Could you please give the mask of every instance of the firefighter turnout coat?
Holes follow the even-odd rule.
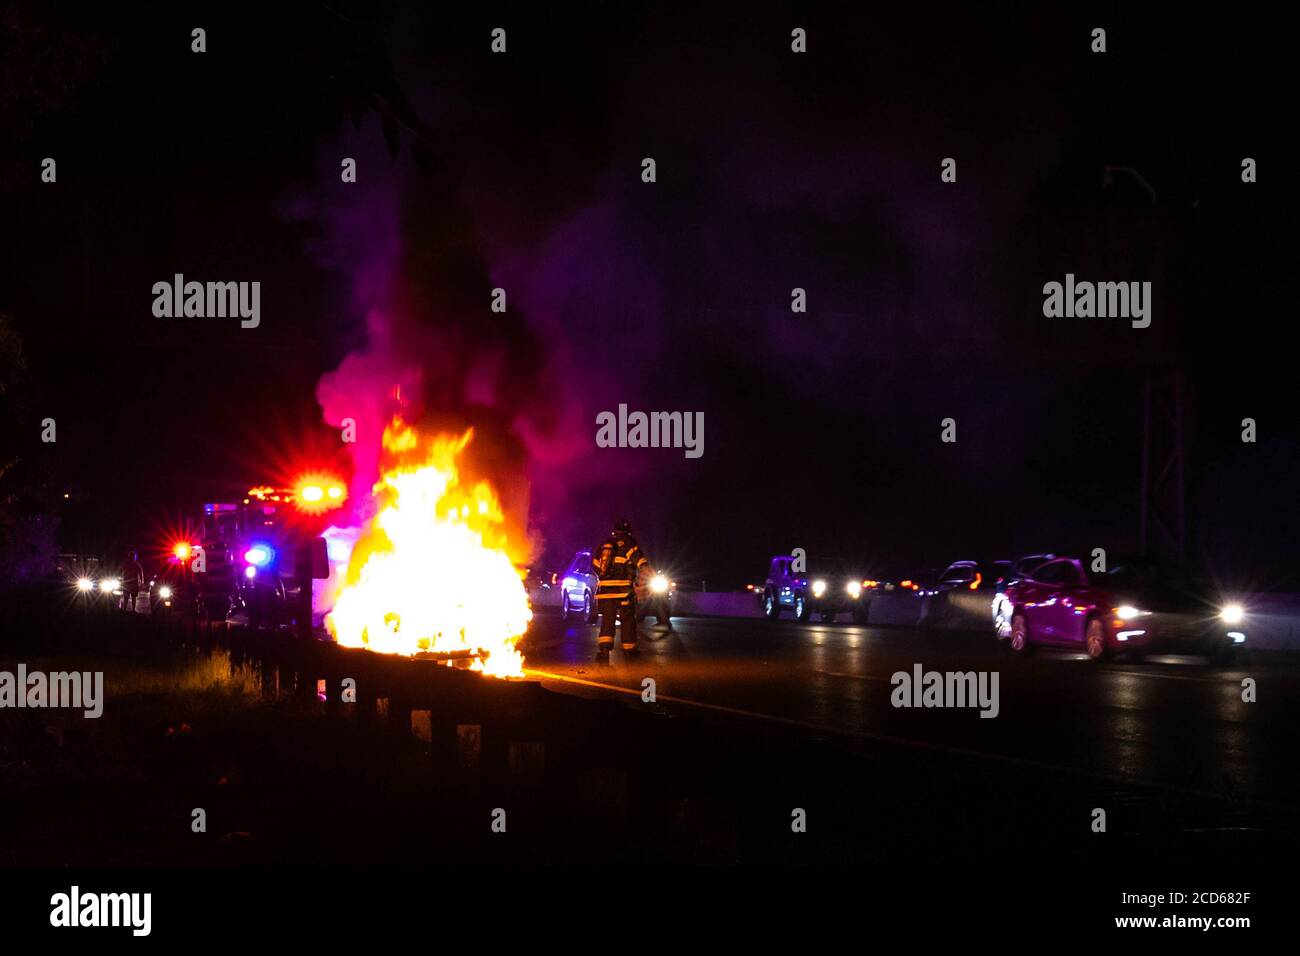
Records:
[[[641,568],[647,565],[648,561],[631,533],[618,532],[611,535],[602,545],[593,562],[599,577],[597,600],[602,601],[617,601],[621,604],[628,603],[633,594],[634,583]]]

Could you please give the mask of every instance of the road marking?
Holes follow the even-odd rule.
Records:
[[[1240,682],[1234,678],[1205,677],[1190,675],[1179,675],[1106,668],[1098,672],[1128,677],[1188,681],[1235,686]],[[799,668],[808,672],[841,678],[890,683],[893,679],[867,674],[861,674],[813,668]]]
[[[722,705],[656,693],[656,702],[667,702],[741,717],[778,723],[832,736],[849,737],[971,758],[984,759],[1011,765],[1097,780],[1116,785],[1154,789],[1201,798],[1293,814],[1297,811],[1295,806],[1245,798],[1237,798],[1178,785],[1145,781],[1139,778],[1029,759],[867,731],[855,730]],[[587,686],[641,698],[642,690],[528,668],[524,668],[525,676]]]
[[[801,668],[810,672],[838,678],[850,679],[879,682],[884,683],[892,683],[892,678],[875,676],[874,675],[843,672],[814,668]]]
[[[1239,684],[1239,679],[1228,677],[1205,677],[1201,676],[1158,673],[1147,671],[1137,671],[1112,668],[1105,668],[1102,672],[1141,678],[1175,680],[1230,685]]]
[[[1235,678],[1218,678],[1130,671],[1108,668],[1097,672],[1141,679],[1160,679],[1215,684],[1227,687],[1239,687],[1239,680]],[[893,683],[892,678],[871,675],[812,668],[798,668],[806,672],[843,679],[885,683]]]

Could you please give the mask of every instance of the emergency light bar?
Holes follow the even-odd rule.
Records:
[[[244,559],[248,564],[259,567],[265,567],[270,563],[274,556],[274,552],[270,547],[258,544],[251,547],[244,553]]]

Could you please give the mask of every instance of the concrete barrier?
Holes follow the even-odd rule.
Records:
[[[716,616],[754,618],[762,618],[762,610],[757,594],[748,591],[736,592],[679,592],[675,595],[673,612],[686,616]]]
[[[762,609],[758,595],[748,591],[732,592],[679,592],[675,597],[674,613],[686,616],[710,616],[762,618]],[[913,594],[881,594],[872,599],[869,614],[869,623],[887,625],[917,625],[922,602]],[[787,608],[782,611],[783,619],[793,619],[793,611]],[[840,618],[846,621],[850,618],[846,612]]]
[[[952,590],[920,599],[922,607],[918,622],[923,626],[947,629],[985,630],[992,634],[992,607],[993,591],[972,592],[968,590]]]
[[[895,591],[878,594],[873,598],[868,617],[868,623],[878,625],[911,626],[919,625],[923,604],[922,599],[912,592]]]

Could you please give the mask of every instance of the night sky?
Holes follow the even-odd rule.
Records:
[[[158,528],[222,490],[242,489],[313,455],[346,460],[320,405],[381,409],[384,375],[419,389],[426,421],[479,428],[483,455],[507,486],[524,477],[537,566],[557,567],[623,516],[676,578],[730,586],[761,578],[768,556],[798,546],[901,572],[1041,550],[1137,547],[1143,382],[1176,369],[1187,383],[1188,527],[1194,554],[1218,573],[1263,588],[1299,586],[1293,270],[1298,241],[1290,147],[1289,33],[1264,15],[1166,18],[1121,4],[1059,9],[764,5],[475,5],[339,3],[132,13],[52,4],[0,5],[0,311],[21,336],[27,369],[0,396],[6,483],[28,475],[23,494],[61,514],[64,549],[148,548]],[[1081,280],[1153,282],[1152,327],[1138,331],[1122,319],[1045,319],[1042,286],[1070,272]],[[694,461],[673,449],[597,449],[594,418],[618,407],[705,413],[705,455]],[[261,281],[261,327],[244,330],[235,318],[156,319],[150,287],[178,272],[193,280]],[[40,443],[40,419],[57,419],[58,443]],[[1107,165],[1136,168],[1155,194],[1126,173],[1104,180]],[[341,158],[357,159],[358,183],[340,183]],[[1108,52],[1090,53],[1090,30],[1106,27]],[[488,310],[491,288],[507,290],[507,314]],[[39,181],[43,157],[57,158],[58,183]],[[792,28],[808,30],[808,53],[790,52]],[[807,289],[808,313],[791,314],[792,288]],[[490,53],[490,31],[507,29],[507,54]],[[1242,418],[1258,420],[1258,443],[1241,442]],[[207,53],[189,51],[194,26],[207,29]],[[957,183],[940,182],[942,158],[957,159]],[[957,419],[957,443],[939,441],[943,418]],[[1245,156],[1258,160],[1259,182],[1241,182]],[[658,182],[640,181],[645,156],[656,159]]]

